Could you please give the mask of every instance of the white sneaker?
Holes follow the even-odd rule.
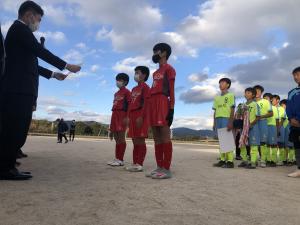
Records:
[[[283,166],[284,165],[283,162],[277,162],[276,165],[279,166]]]
[[[115,159],[112,161],[107,162],[107,165],[110,165],[116,162],[118,160],[116,159]]]
[[[262,161],[260,163],[260,167],[265,168],[266,166],[266,162]]]
[[[116,160],[109,165],[111,166],[115,166],[113,167],[117,166],[115,167],[120,166],[124,166],[124,162],[120,160]]]
[[[130,168],[129,171],[132,172],[142,172],[143,170],[143,166],[139,165],[140,164],[136,164]]]
[[[127,171],[130,171],[132,168],[136,166],[136,164],[132,164],[123,168]]]
[[[162,170],[162,168],[158,167],[157,168],[150,172],[151,173],[146,173],[145,176],[147,177],[151,177],[158,172]]]
[[[152,179],[168,179],[172,178],[172,174],[170,170],[169,170],[163,169],[165,170],[160,170],[162,171],[155,173],[157,174],[152,175]]]
[[[295,172],[288,174],[288,177],[296,178],[300,178],[300,169],[296,170]]]

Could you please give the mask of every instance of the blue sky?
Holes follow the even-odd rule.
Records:
[[[133,70],[136,65],[147,65],[154,71],[156,67],[151,61],[152,47],[156,42],[168,42],[174,48],[170,62],[177,70],[176,85],[176,99],[174,127],[184,126],[196,129],[211,128],[212,122],[212,100],[218,93],[218,80],[225,75],[233,80],[232,90],[238,97],[242,96],[244,88],[256,84],[262,84],[268,92],[276,93],[285,97],[289,89],[295,86],[290,73],[293,68],[299,64],[299,25],[297,21],[300,2],[296,1],[267,0],[263,1],[221,0],[199,1],[194,0],[178,1],[164,0],[85,0],[41,0],[37,2],[44,8],[45,12],[39,31],[34,34],[38,37],[42,36],[46,37],[46,47],[54,53],[70,63],[83,63],[81,73],[70,76],[62,82],[40,78],[38,109],[34,116],[51,120],[61,117],[79,120],[95,120],[100,122],[109,123],[115,83],[115,75],[120,72],[127,72],[131,78],[129,88],[134,87]],[[0,0],[0,20],[4,35],[17,15],[17,9],[22,1]],[[41,61],[41,65],[56,70]],[[151,85],[151,77],[147,83]]]

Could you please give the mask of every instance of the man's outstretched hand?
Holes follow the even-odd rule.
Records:
[[[67,75],[64,74],[59,72],[55,72],[53,76],[55,78],[60,81],[62,81],[66,79]]]
[[[76,73],[80,71],[81,70],[81,66],[78,65],[68,64],[66,65],[66,69],[73,73]]]

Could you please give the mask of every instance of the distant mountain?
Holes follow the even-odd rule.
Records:
[[[188,136],[195,137],[208,137],[213,138],[215,136],[215,132],[211,130],[196,130],[188,128],[182,127],[178,128],[171,129],[173,130],[173,136],[176,137],[184,137]]]

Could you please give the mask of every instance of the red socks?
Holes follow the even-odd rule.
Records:
[[[170,141],[169,143],[157,144],[155,146],[155,154],[157,165],[158,167],[167,169],[168,171],[170,168],[170,167],[172,159],[172,154],[173,150],[172,148],[172,144]]]
[[[155,144],[155,156],[157,164],[158,167],[162,168],[163,166],[163,144]]]
[[[116,144],[115,153],[115,158],[121,161],[122,161],[124,160],[124,156],[126,148],[126,142],[120,144]]]
[[[145,159],[147,149],[146,151],[146,146],[145,144],[143,145],[134,145],[133,154],[133,162],[134,164],[138,164],[142,166],[143,166],[143,163]]]
[[[172,142],[168,142],[170,143],[164,143],[163,146],[163,168],[166,168],[164,169],[169,170],[170,168],[171,163],[172,159],[172,153],[173,151],[172,146]]]

